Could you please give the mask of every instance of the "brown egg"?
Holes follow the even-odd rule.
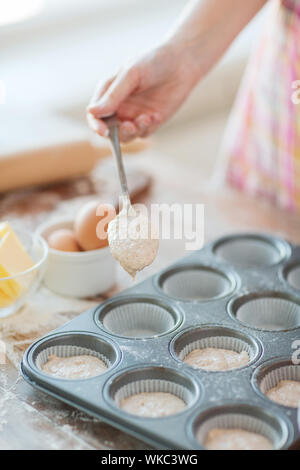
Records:
[[[90,201],[81,208],[76,217],[74,225],[74,231],[77,241],[82,249],[87,251],[90,250],[99,249],[108,246],[107,235],[107,229],[108,223],[116,216],[114,207],[108,204],[103,204],[96,201]]]
[[[48,237],[48,243],[51,248],[61,251],[76,252],[80,251],[80,248],[77,242],[74,234],[72,230],[68,229],[57,229],[51,233]]]

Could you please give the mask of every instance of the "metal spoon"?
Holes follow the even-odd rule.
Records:
[[[127,182],[120,145],[119,138],[119,132],[118,134],[119,126],[118,119],[116,114],[112,115],[101,119],[107,124],[109,131],[109,137],[111,144],[113,153],[116,161],[118,173],[119,180],[121,188],[121,194],[123,202],[123,207],[127,206],[128,208],[130,205],[130,199]]]

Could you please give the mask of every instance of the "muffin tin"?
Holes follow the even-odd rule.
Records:
[[[300,248],[273,236],[257,234],[235,234],[215,241],[139,284],[86,312],[31,345],[24,355],[21,366],[23,375],[30,384],[160,449],[203,449],[206,434],[213,427],[241,427],[247,430],[261,433],[271,440],[275,449],[286,449],[300,444],[298,409],[278,405],[263,394],[285,377],[300,380],[300,366],[292,362],[295,341],[300,340]],[[101,358],[109,368],[102,374],[88,379],[72,380],[59,379],[44,373],[40,367],[52,352],[69,357],[75,351],[83,351]],[[148,418],[132,415],[119,408],[119,401],[133,394],[152,391],[173,393],[185,402],[186,408],[177,414],[158,418]],[[183,362],[183,358],[192,350],[201,347],[219,347],[248,352],[251,362],[237,369],[216,372],[196,369]]]

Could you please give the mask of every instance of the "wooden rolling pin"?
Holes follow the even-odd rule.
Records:
[[[108,142],[100,137],[95,139],[97,146],[91,144],[91,132],[81,124],[62,118],[46,116],[24,120],[24,125],[20,131],[16,132],[15,126],[9,126],[5,129],[4,140],[1,144],[0,153],[0,192],[26,187],[40,185],[70,179],[88,174],[95,166],[98,160],[111,154],[111,149]],[[140,151],[149,145],[149,140],[137,140],[124,146],[124,151],[129,153]]]

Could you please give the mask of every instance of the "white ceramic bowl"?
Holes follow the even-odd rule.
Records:
[[[4,278],[0,278],[0,291],[4,292],[7,288],[7,283],[16,283],[15,285],[19,286],[20,292],[16,294],[13,301],[0,299],[0,318],[6,317],[17,312],[36,291],[39,286],[41,281],[44,277],[48,252],[48,246],[44,239],[37,234],[33,234],[13,223],[12,222],[12,227],[25,249],[30,256],[34,263],[32,267],[21,273]]]
[[[116,261],[112,258],[109,247],[89,251],[75,252],[66,252],[53,249],[49,247],[49,253],[47,267],[44,279],[45,285],[53,291],[61,295],[79,298],[92,297],[103,293],[112,288],[116,281]],[[39,234],[46,240],[50,233],[57,229],[73,227],[73,220],[66,220],[45,224],[39,228]]]

